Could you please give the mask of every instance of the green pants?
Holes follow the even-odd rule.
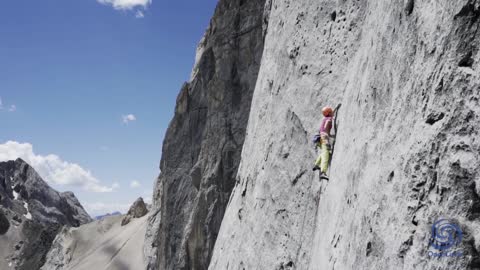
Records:
[[[315,165],[321,168],[321,172],[326,173],[328,169],[329,160],[330,156],[330,148],[328,144],[328,143],[323,140],[316,145],[319,146],[321,150],[319,155],[316,161]]]

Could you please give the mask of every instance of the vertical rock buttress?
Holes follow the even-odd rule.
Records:
[[[235,188],[224,216],[209,269],[480,269],[480,145],[478,128],[480,124],[479,26],[480,11],[478,1],[359,0],[274,0],[272,4],[261,66],[253,99],[249,121]],[[320,125],[322,106],[339,104],[337,137],[330,173],[330,181],[322,181],[310,170],[317,155],[310,140]],[[429,255],[433,223],[445,217],[463,230],[463,241],[453,249],[463,251],[463,256],[438,258]]]
[[[167,131],[162,150],[161,173],[156,182],[154,190],[154,200],[146,236],[145,254],[149,269],[207,269],[229,197],[234,186],[250,110],[250,106],[262,57],[264,36],[263,31],[267,20],[264,0],[249,1],[241,0],[220,0],[207,30],[197,49],[197,57],[191,80],[184,84],[178,96],[174,117]]]

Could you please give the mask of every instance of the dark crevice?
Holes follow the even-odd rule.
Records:
[[[414,0],[408,0],[406,5],[405,7],[405,11],[407,15],[408,16],[412,14],[414,9]]]
[[[372,251],[372,243],[370,242],[367,243],[366,251],[366,255],[367,257],[370,256],[370,255]]]
[[[10,224],[7,218],[4,214],[2,210],[0,210],[0,235],[2,235],[8,232],[10,225]]]
[[[333,11],[330,15],[331,20],[334,21],[336,20],[337,15],[336,11]]]
[[[306,170],[302,170],[299,174],[298,173],[294,179],[293,178],[292,185],[295,185],[302,176],[307,172]]]
[[[478,19],[480,16],[480,10],[476,8],[474,4],[469,1],[465,6],[463,6],[459,13],[457,13],[454,17],[455,20],[459,18],[460,17],[468,17],[470,21],[470,25],[474,24]]]
[[[472,203],[471,207],[467,216],[467,218],[471,221],[478,220],[476,219],[480,218],[480,197],[478,193],[475,191],[477,190],[475,181],[472,181],[472,183],[470,186],[471,198]]]
[[[412,220],[412,224],[416,226],[418,226],[418,221],[416,216],[414,216]]]
[[[463,56],[461,60],[459,61],[458,66],[461,67],[472,67],[474,62],[473,57],[472,59],[473,53],[470,49],[467,54]]]
[[[387,182],[391,182],[393,180],[395,173],[394,175],[394,171],[392,171],[389,175]]]
[[[399,251],[398,256],[400,258],[404,258],[406,254],[410,249],[413,244],[413,232],[409,239],[402,243],[402,244]]]
[[[441,113],[430,113],[427,117],[426,123],[430,125],[432,125],[441,120],[445,117],[445,115],[442,111]]]

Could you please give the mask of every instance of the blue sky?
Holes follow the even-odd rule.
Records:
[[[32,161],[55,188],[61,191],[73,190],[92,215],[123,208],[139,196],[150,197],[154,180],[159,172],[158,166],[164,134],[173,115],[176,97],[183,82],[188,80],[194,62],[196,46],[207,27],[216,5],[216,0],[193,1],[137,0],[38,0],[17,0],[4,2],[0,11],[0,146],[0,157],[30,152]],[[77,163],[85,177],[70,181],[68,172],[73,172]],[[108,187],[106,191],[79,183],[83,179],[92,180],[99,187]],[[46,170],[56,164],[60,167],[55,173]],[[52,178],[60,175],[61,180]]]

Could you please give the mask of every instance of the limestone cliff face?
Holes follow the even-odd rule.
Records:
[[[261,67],[253,98],[248,126],[235,188],[228,205],[217,240],[209,269],[480,269],[480,169],[479,113],[480,81],[478,49],[480,17],[479,1],[447,1],[389,0],[383,1],[273,0]],[[311,171],[316,154],[310,141],[321,121],[321,107],[341,103],[338,113],[338,131],[329,182],[320,182],[318,175]],[[462,257],[434,259],[428,256],[432,224],[441,217],[451,219],[461,227],[465,236],[458,248],[466,254]]]
[[[197,61],[193,70],[191,81],[185,84],[178,95],[175,113],[164,140],[160,167],[161,172],[154,189],[154,202],[150,217],[146,237],[145,253],[148,263],[148,269],[207,269],[226,205],[234,185],[250,109],[250,105],[263,51],[264,0],[249,1],[241,0],[220,0],[210,25],[198,48]]]

